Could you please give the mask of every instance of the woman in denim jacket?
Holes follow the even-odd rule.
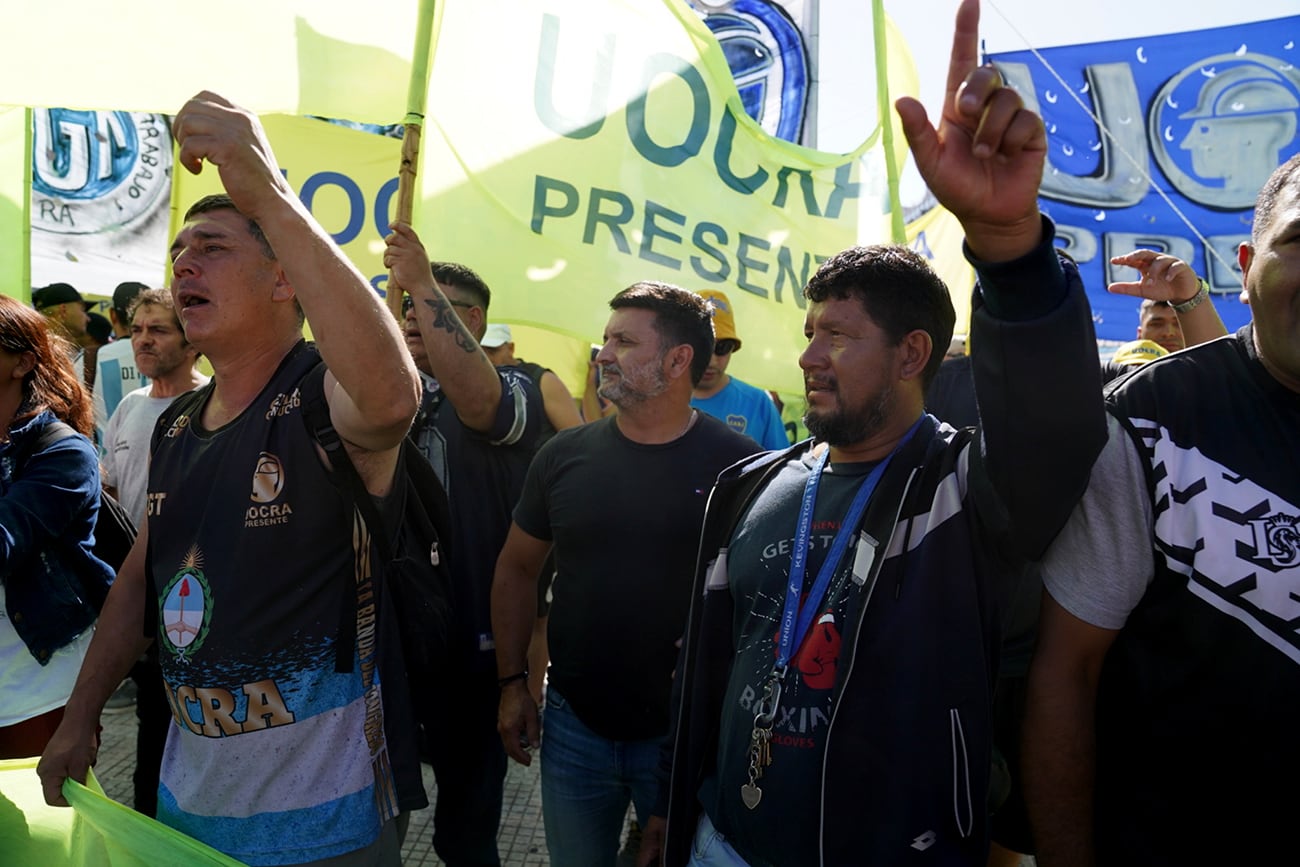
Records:
[[[11,298],[0,296],[0,759],[38,756],[57,726],[79,670],[97,614],[113,578],[113,570],[92,555],[93,531],[101,497],[97,453],[87,436],[94,429],[90,396],[75,372],[64,340],[48,333],[45,317]],[[77,433],[42,437],[48,425],[60,419]]]

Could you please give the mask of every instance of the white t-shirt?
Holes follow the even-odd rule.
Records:
[[[116,488],[118,501],[123,505],[136,527],[141,527],[145,517],[150,445],[153,430],[159,416],[177,398],[173,397],[157,398],[150,396],[151,385],[134,390],[123,397],[108,423],[105,433],[102,465],[104,486]]]
[[[1154,578],[1153,513],[1140,456],[1131,437],[1113,416],[1107,415],[1108,441],[1093,467],[1088,487],[1067,523],[1046,554],[1041,568],[1044,587],[1061,607],[1090,625],[1111,630],[1120,630]]]
[[[46,665],[42,666],[31,654],[9,620],[6,610],[5,588],[0,584],[0,727],[14,725],[65,705],[71,693],[94,632],[93,625],[68,645],[54,652]]]

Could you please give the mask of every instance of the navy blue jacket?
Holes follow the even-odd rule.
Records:
[[[0,446],[0,580],[4,584],[7,615],[33,656],[44,666],[53,652],[69,644],[94,623],[115,574],[112,569],[93,555],[93,533],[100,501],[100,480],[96,448],[81,434],[70,435],[31,453],[22,466],[15,466],[15,457],[28,451],[54,417],[48,410],[10,433],[9,442]]]
[[[848,608],[819,788],[805,795],[819,801],[820,864],[983,865],[988,855],[987,799],[992,742],[991,706],[1001,637],[999,615],[1014,593],[1015,564],[1039,557],[1069,516],[1106,437],[1091,313],[1076,268],[1064,262],[1065,279],[1052,261],[1049,230],[1044,246],[1010,270],[980,267],[981,282],[1024,294],[1023,300],[977,296],[972,320],[975,373],[982,427],[956,431],[929,418],[889,464],[860,527],[879,543],[869,576]],[[655,813],[667,816],[666,865],[686,864],[699,813],[698,788],[714,766],[722,702],[734,654],[732,593],[719,556],[748,505],[785,461],[811,448],[808,440],[784,452],[769,453],[725,471],[711,495],[703,528],[691,612],[676,679],[675,726],[665,753],[670,774]],[[1032,308],[1033,282],[1040,282],[1040,315],[1019,316]],[[1000,318],[989,310],[999,300]]]

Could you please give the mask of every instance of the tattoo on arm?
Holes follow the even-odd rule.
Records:
[[[447,332],[453,337],[457,346],[466,353],[474,353],[478,348],[478,344],[474,337],[468,331],[450,304],[444,299],[440,297],[429,299],[424,299],[424,303],[432,310],[434,326]]]

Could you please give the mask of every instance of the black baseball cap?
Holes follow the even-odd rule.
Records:
[[[125,281],[117,285],[112,297],[112,309],[117,311],[124,316],[127,312],[131,304],[138,295],[149,287],[145,284],[135,281]]]
[[[35,309],[42,310],[62,304],[69,303],[81,303],[85,309],[89,310],[90,305],[71,284],[58,282],[33,290],[32,296]]]

